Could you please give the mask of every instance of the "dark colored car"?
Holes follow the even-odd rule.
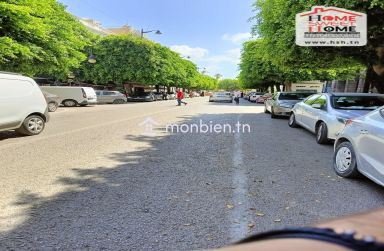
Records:
[[[141,101],[152,102],[156,100],[156,98],[154,94],[150,92],[141,92],[139,93],[135,93],[131,95],[128,96],[127,99],[128,102],[139,102]]]

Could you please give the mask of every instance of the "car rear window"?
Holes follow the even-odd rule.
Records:
[[[212,95],[217,96],[229,96],[232,94],[228,93],[215,93]]]
[[[374,96],[335,96],[331,98],[331,104],[333,108],[338,109],[360,110],[374,110],[384,105],[384,97]]]

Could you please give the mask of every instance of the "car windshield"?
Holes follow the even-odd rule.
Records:
[[[337,109],[358,110],[374,110],[384,105],[384,97],[372,96],[335,96],[331,98],[331,104],[333,108]]]
[[[313,94],[314,93],[280,93],[279,98],[277,99],[282,100],[302,100],[309,96]]]

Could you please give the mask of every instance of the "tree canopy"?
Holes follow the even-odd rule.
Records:
[[[0,67],[2,70],[20,72],[31,76],[35,75],[54,76],[59,78],[63,78],[74,68],[78,67],[81,62],[85,60],[87,56],[83,49],[93,39],[93,35],[86,30],[73,16],[66,11],[64,6],[55,0],[8,0],[6,1],[0,1]]]
[[[174,86],[198,89],[215,89],[217,85],[217,79],[198,72],[196,65],[190,61],[183,59],[180,55],[166,47],[144,38],[134,35],[112,35],[103,37],[90,33],[74,16],[67,12],[65,7],[56,0],[0,0],[0,70],[16,72],[31,76],[49,77],[55,79],[66,80],[70,72],[74,72],[77,80],[98,84],[134,82],[144,84]],[[96,57],[97,63],[89,64],[86,59],[91,51]]]
[[[152,41],[133,35],[113,35],[101,38],[93,45],[91,49],[97,60],[96,64],[83,63],[81,68],[76,72],[81,80],[100,84],[104,84],[109,82],[118,83],[129,83],[129,82],[155,85],[160,84],[168,86],[175,86],[187,88],[215,88],[217,80],[199,73],[195,64],[188,60],[182,59],[180,55],[166,47]]]
[[[267,54],[267,45],[265,39],[258,39],[244,43],[241,58],[239,78],[244,89],[245,88],[256,88],[265,89],[270,86],[301,81],[304,80],[323,80],[341,78],[341,79],[354,77],[357,69],[354,68],[342,67],[335,69],[323,67],[324,68],[308,68],[297,66],[296,67],[289,65],[279,64],[272,59]]]
[[[235,79],[223,79],[218,82],[218,89],[229,91],[233,91],[241,89],[240,83],[239,80]]]
[[[377,0],[372,1],[356,0],[299,0],[295,1],[277,0],[256,0],[254,6],[256,14],[253,20],[257,23],[252,28],[254,34],[260,36],[264,41],[262,46],[265,53],[263,58],[280,68],[286,69],[288,68],[305,69],[333,75],[335,77],[348,76],[367,68],[376,69],[372,66],[383,64],[380,61],[381,56],[376,49],[383,46],[384,40],[384,30],[382,25],[384,22],[384,2]],[[349,9],[366,13],[368,18],[368,45],[361,47],[301,47],[295,45],[295,15],[301,12],[310,10],[312,6],[318,5],[332,6]],[[380,74],[377,70],[375,74]]]

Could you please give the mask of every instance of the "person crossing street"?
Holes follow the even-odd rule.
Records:
[[[177,98],[178,106],[181,106],[182,102],[184,105],[187,105],[187,103],[183,101],[182,101],[184,97],[184,93],[180,90],[182,89],[178,89],[177,92]]]

